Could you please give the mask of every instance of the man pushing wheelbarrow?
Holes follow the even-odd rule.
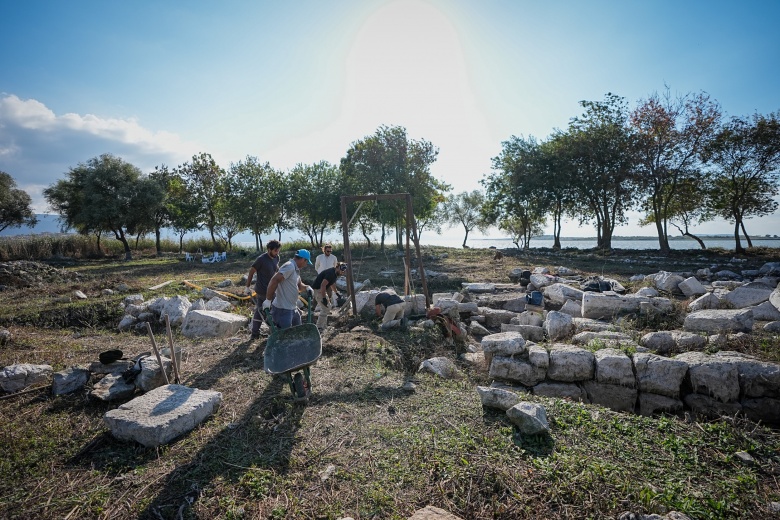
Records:
[[[302,249],[297,251],[293,259],[283,264],[269,282],[265,300],[262,305],[263,311],[269,319],[271,331],[264,353],[264,361],[265,371],[270,374],[285,374],[293,394],[300,400],[306,400],[311,392],[311,387],[309,366],[321,356],[322,348],[320,333],[316,326],[311,323],[313,296],[313,289],[301,281],[300,270],[307,265],[312,265],[309,251]],[[308,303],[308,323],[303,324],[297,305],[300,292],[306,292]]]

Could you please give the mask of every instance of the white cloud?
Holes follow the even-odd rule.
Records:
[[[137,119],[104,118],[91,114],[81,115],[74,113],[57,114],[40,101],[32,99],[24,100],[13,94],[4,94],[0,99],[0,170],[7,172],[16,179],[19,186],[30,194],[36,212],[46,211],[46,204],[42,197],[42,190],[60,179],[71,167],[104,153],[112,153],[148,172],[158,165],[165,164],[174,166],[188,160],[199,148],[198,144],[186,142],[171,132],[151,130],[142,126]]]

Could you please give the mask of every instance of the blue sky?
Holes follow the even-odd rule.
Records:
[[[201,151],[211,153],[224,168],[251,154],[279,169],[326,160],[336,164],[353,142],[373,133],[381,124],[406,126],[410,138],[429,140],[441,150],[432,172],[459,192],[476,189],[510,135],[546,137],[580,113],[579,100],[601,100],[608,91],[625,97],[631,105],[668,85],[673,93],[707,91],[729,116],[780,111],[780,39],[777,35],[780,2],[652,1],[349,0],[277,2],[255,1],[33,1],[0,3],[0,170],[10,173],[33,198],[37,211],[47,210],[40,192],[77,164],[108,151],[148,171],[161,164],[177,166]],[[780,233],[780,214],[746,222],[750,234]],[[637,215],[632,215],[629,225],[618,228],[619,235],[654,235],[653,227],[636,227]],[[564,223],[564,236],[593,236],[593,227]],[[698,233],[728,233],[732,228],[722,221],[696,227]]]

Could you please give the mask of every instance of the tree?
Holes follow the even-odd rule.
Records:
[[[602,102],[585,101],[579,102],[585,109],[583,115],[572,119],[567,133],[560,136],[562,158],[570,169],[569,179],[575,192],[573,200],[582,222],[596,220],[597,248],[611,250],[612,235],[616,226],[627,221],[625,212],[633,206],[638,193],[638,183],[634,137],[627,124],[627,108],[624,98],[608,93]]]
[[[257,252],[263,249],[261,234],[270,232],[273,228],[276,217],[282,210],[275,202],[273,195],[273,184],[279,175],[268,162],[262,163],[255,157],[247,156],[245,160],[231,165],[226,178],[227,198],[231,209],[235,214],[241,225],[250,230],[255,238]]]
[[[390,127],[382,125],[378,128],[375,134],[353,143],[339,164],[343,177],[342,191],[358,195],[410,193],[415,214],[423,218],[435,211],[437,196],[451,189],[447,184],[433,177],[430,172],[430,166],[436,159],[439,150],[426,140],[409,140],[405,127]],[[367,214],[374,215],[381,229],[380,242],[383,250],[387,228],[394,228],[397,247],[402,248],[403,230],[406,226],[406,208],[404,200],[394,201],[384,201],[380,204],[362,207]],[[357,206],[351,205],[349,213],[353,213]]]
[[[735,117],[723,126],[705,152],[705,156],[712,165],[714,175],[709,193],[709,207],[716,215],[734,223],[734,234],[737,252],[744,252],[739,235],[741,230],[748,243],[748,247],[752,247],[752,243],[745,229],[744,220],[767,215],[777,210],[778,202],[774,199],[780,191],[778,184],[780,179],[780,114],[774,113],[767,116],[756,114],[748,118]]]
[[[340,189],[340,173],[338,167],[324,161],[311,165],[298,165],[291,170],[289,181],[292,187],[292,195],[291,206],[295,209],[292,218],[296,228],[303,232],[309,237],[312,248],[317,249],[321,248],[323,244],[323,237],[325,230],[336,227],[341,222]]]
[[[155,244],[157,257],[162,255],[161,238],[161,229],[170,226],[172,221],[168,203],[168,198],[173,188],[176,175],[164,164],[154,169],[156,170],[149,175],[149,178],[157,182],[164,195],[158,207],[154,209],[152,216],[155,236]]]
[[[65,225],[73,228],[83,234],[105,231],[109,231],[123,243],[126,261],[133,257],[126,237],[135,233],[142,224],[151,220],[153,212],[162,202],[164,194],[158,182],[143,175],[138,168],[110,154],[103,154],[73,168],[67,174],[67,179],[62,179],[44,190],[44,196],[52,208],[59,213]]]
[[[9,227],[20,227],[24,225],[32,227],[36,225],[38,221],[32,209],[30,196],[23,190],[17,188],[16,181],[6,172],[0,171],[0,232]]]
[[[668,222],[678,230],[682,236],[688,237],[696,241],[703,250],[707,248],[702,239],[690,231],[690,226],[712,220],[713,216],[707,209],[707,198],[706,191],[699,182],[691,178],[680,180],[676,187],[677,196],[668,199],[669,203],[663,213]],[[639,222],[640,226],[653,224],[655,217],[653,213],[647,206],[650,201],[646,199],[643,208],[647,215]]]
[[[215,250],[219,248],[216,236],[216,229],[218,222],[216,209],[219,203],[220,192],[219,187],[222,178],[225,174],[224,170],[218,166],[210,154],[202,153],[194,155],[191,162],[180,165],[176,172],[184,178],[194,200],[200,204],[202,221],[209,231]]]
[[[681,195],[679,189],[685,181],[703,182],[699,159],[704,148],[713,137],[720,120],[720,108],[706,93],[690,94],[673,98],[667,88],[663,95],[655,93],[637,106],[630,116],[630,123],[635,133],[638,165],[643,192],[647,198],[644,206],[651,217],[645,221],[655,223],[661,252],[666,253],[670,251],[667,229],[671,206],[678,204],[677,198]]]
[[[475,228],[485,232],[490,225],[483,215],[482,208],[485,203],[485,199],[482,191],[477,190],[470,192],[465,192],[449,195],[444,203],[444,210],[447,214],[450,223],[454,225],[461,224],[465,231],[464,241],[462,247],[467,248],[467,241],[469,233]]]
[[[502,153],[493,159],[494,173],[485,178],[482,182],[486,189],[486,201],[482,211],[484,218],[492,224],[498,224],[499,228],[509,232],[517,244],[522,241],[524,249],[529,247],[531,237],[540,234],[548,214],[552,215],[554,224],[555,248],[560,248],[561,215],[568,198],[568,182],[556,169],[555,146],[545,143],[539,144],[534,137],[527,138],[512,136],[508,141],[502,142]]]
[[[165,201],[166,211],[170,219],[170,226],[177,234],[179,238],[179,252],[183,252],[183,238],[189,232],[200,229],[200,216],[201,206],[200,202],[193,198],[187,186],[186,180],[179,174],[175,172],[169,180],[167,197]]]

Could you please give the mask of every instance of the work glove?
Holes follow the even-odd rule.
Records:
[[[245,295],[250,295],[250,297],[252,293],[252,289],[249,287],[245,287],[243,293]]]
[[[271,307],[271,300],[267,299],[263,301],[262,308],[264,310],[272,308]]]
[[[322,297],[321,302],[324,307],[328,307],[329,306],[329,302],[327,297]]]

